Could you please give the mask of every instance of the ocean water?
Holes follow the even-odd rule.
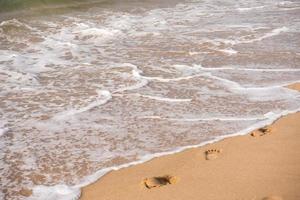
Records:
[[[52,4],[44,6],[22,7],[21,11],[8,11],[2,5],[0,18],[0,199],[9,200],[29,199],[36,200],[69,200],[78,198],[81,187],[101,177],[106,172],[146,161],[154,157],[209,143],[233,135],[244,134],[258,127],[271,123],[282,115],[300,110],[300,94],[283,86],[300,81],[300,1],[264,0],[234,0],[139,1],[126,0],[79,4],[75,7],[64,4],[58,8]],[[33,196],[24,198],[22,189],[33,189]]]

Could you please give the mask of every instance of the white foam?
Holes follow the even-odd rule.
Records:
[[[182,99],[174,98],[170,98],[155,96],[148,95],[138,94],[133,94],[133,95],[137,96],[151,99],[159,101],[174,102],[189,102],[193,100],[191,99]]]
[[[178,81],[190,79],[196,77],[194,76],[189,76],[174,78],[167,78],[157,77],[153,77],[145,76],[141,75],[142,71],[140,70],[135,66],[134,65],[132,72],[133,76],[139,79],[143,79],[153,81],[165,82]],[[185,67],[187,66],[181,65],[174,65],[175,68],[180,68]],[[195,75],[198,76],[200,75]]]
[[[132,69],[132,74],[133,78],[138,81],[138,83],[130,86],[120,88],[114,91],[113,92],[113,93],[117,93],[126,91],[138,89],[147,85],[148,83],[148,81],[142,78],[140,74],[142,71],[138,69],[138,67],[137,66],[130,63],[124,63],[116,66],[117,67],[131,67]]]
[[[72,109],[65,111],[61,112],[57,114],[52,118],[55,120],[59,120],[64,119],[68,117],[88,111],[94,108],[104,104],[108,102],[112,97],[110,92],[106,90],[100,90],[96,92],[98,93],[98,95],[97,99],[91,103],[84,107],[77,109]]]
[[[231,48],[227,48],[225,49],[217,49],[218,51],[223,52],[229,55],[237,54],[238,52],[235,50]]]
[[[181,72],[184,75],[182,76],[188,77],[192,75],[200,74],[198,73],[201,72],[201,68],[197,67],[199,66],[194,65],[190,66],[186,65],[180,65],[176,64],[178,65],[172,65],[172,67],[173,67],[177,70]]]
[[[198,72],[196,75],[183,76],[183,77],[172,78],[150,77],[141,75],[142,71],[135,65],[129,63],[125,63],[117,66],[122,67],[129,67],[133,68],[132,73],[133,77],[139,82],[133,85],[117,89],[118,90],[113,91],[113,94],[130,90],[134,90],[143,87],[148,84],[148,81],[169,82],[177,81],[186,80],[201,76],[205,76],[219,81],[224,85],[231,91],[235,93],[239,93],[247,95],[250,99],[254,100],[261,101],[280,99],[285,99],[287,95],[293,97],[294,94],[285,91],[289,90],[281,88],[282,87],[295,82],[291,82],[287,83],[268,87],[243,87],[236,82],[216,76],[210,73],[199,73],[199,72],[204,71],[230,70],[250,71],[267,72],[287,72],[300,71],[300,69],[267,69],[245,68],[224,67],[216,68],[205,68],[200,65],[186,66],[188,65],[173,65],[174,68],[180,71],[184,74],[192,74]],[[190,99],[180,99],[168,98],[146,95],[140,95],[144,97],[160,101],[179,102],[187,102],[192,100]],[[91,105],[74,112],[72,109],[67,115],[72,115],[78,112],[78,113],[83,112],[91,106],[92,108],[94,104],[89,104]]]
[[[254,118],[256,117],[252,118],[246,118],[230,117],[223,117],[225,118],[217,117],[212,117],[210,118],[161,118],[163,119],[173,121],[183,121],[188,122],[205,121],[251,121],[261,119],[266,119],[264,118],[259,118],[261,117]]]
[[[213,75],[210,73],[204,73],[206,74],[202,74],[202,75],[218,81],[223,85],[230,91],[234,93],[245,95],[251,100],[254,100],[258,102],[260,101],[281,100],[288,98],[294,99],[298,97],[297,95],[298,91],[293,91],[287,88],[282,87],[293,83],[295,82],[285,83],[280,85],[276,85],[267,87],[244,87],[239,84],[239,83],[226,79]]]
[[[2,136],[10,130],[6,127],[5,126],[5,125],[0,123],[0,138]]]
[[[156,119],[172,121],[192,122],[203,121],[249,121],[264,120],[270,118],[272,118],[272,112],[270,112],[263,115],[254,117],[205,117],[187,118],[169,118],[158,116],[141,116],[138,118],[143,119]]]
[[[294,68],[284,68],[278,69],[256,68],[242,68],[226,66],[227,67],[221,67],[215,68],[211,67],[205,68],[207,67],[203,67],[200,65],[195,65],[193,66],[197,67],[202,70],[207,71],[214,71],[227,70],[244,71],[262,72],[300,72],[300,69]]]
[[[127,91],[138,89],[143,87],[147,85],[148,83],[148,81],[144,80],[140,80],[138,83],[130,86],[120,88],[114,91],[113,92],[113,93],[117,93]]]
[[[244,11],[248,11],[252,10],[265,8],[265,6],[258,6],[254,7],[242,7],[244,8],[241,7],[236,9],[239,11],[243,12]]]
[[[27,199],[32,200],[75,200],[79,199],[81,192],[79,187],[73,187],[65,185],[45,186],[41,186],[43,185],[34,187],[32,196],[31,196]]]
[[[276,4],[279,6],[290,6],[297,5],[298,2],[294,1],[296,2],[288,1],[282,1]]]
[[[236,42],[239,43],[251,43],[263,40],[267,38],[273,37],[279,35],[284,32],[288,32],[289,30],[289,28],[284,26],[284,27],[277,28],[272,30],[272,31],[266,33],[262,36],[254,39],[244,39],[240,41]]]
[[[288,32],[289,30],[289,28],[284,26],[285,27],[282,27],[274,29],[270,32],[259,38],[257,39],[259,40],[266,39],[264,38],[272,37],[278,35],[283,32]]]
[[[268,87],[262,87],[256,80],[255,74],[270,75],[270,79],[286,72],[299,72],[283,65],[280,69],[261,69],[226,66],[219,68],[205,68],[193,66],[193,62],[213,63],[219,55],[221,65],[225,56],[225,62],[233,61],[229,57],[239,60],[246,56],[245,63],[255,58],[262,44],[254,43],[246,54],[240,54],[234,45],[255,42],[287,32],[286,37],[277,37],[279,45],[275,45],[273,51],[287,55],[287,66],[294,66],[293,59],[299,55],[294,45],[283,41],[293,41],[298,29],[294,17],[281,23],[277,12],[262,12],[253,21],[246,11],[257,5],[247,2],[228,2],[220,5],[215,1],[202,3],[198,1],[190,1],[174,7],[151,9],[121,12],[116,10],[92,8],[91,12],[80,13],[82,11],[40,19],[34,17],[25,22],[38,30],[12,26],[3,31],[12,31],[12,43],[4,39],[4,50],[0,50],[0,62],[6,68],[1,68],[1,95],[6,92],[12,94],[2,102],[5,112],[0,112],[6,118],[11,120],[14,127],[14,140],[10,155],[21,152],[24,165],[19,167],[22,179],[20,185],[1,172],[4,184],[9,183],[8,188],[25,186],[29,188],[32,184],[26,175],[45,164],[50,164],[61,158],[57,155],[66,151],[65,163],[60,164],[66,170],[53,176],[46,173],[45,185],[61,184],[65,180],[78,185],[72,186],[62,185],[45,187],[39,186],[34,189],[34,199],[48,199],[52,200],[71,199],[78,197],[80,188],[96,180],[109,171],[115,170],[144,162],[155,157],[169,154],[215,141],[226,136],[221,136],[211,141],[200,143],[213,135],[234,132],[258,121],[257,126],[262,126],[279,114],[274,109],[291,110],[299,105],[299,94],[292,90],[280,88],[278,82],[283,80],[274,78]],[[114,166],[100,170],[95,174],[85,178],[78,184],[77,162],[83,151],[88,169],[94,163],[100,166],[110,166],[112,160],[118,156],[125,159],[140,156],[137,161],[119,166]],[[36,166],[32,165],[36,161],[30,147],[38,152],[37,158],[46,157],[49,153],[51,161],[43,160]],[[233,80],[242,80],[245,74],[251,82],[249,89]],[[183,130],[188,130],[182,141],[172,140]],[[264,16],[271,17],[274,13],[276,27],[268,22]],[[139,92],[141,98],[122,98],[135,92]],[[240,3],[244,6],[243,14],[239,15],[235,9]],[[54,112],[54,119],[40,120],[42,115],[52,116]],[[279,10],[268,5],[273,2],[265,2],[268,10]],[[128,135],[133,133],[135,141],[127,141]],[[273,68],[278,67],[276,59],[268,67]],[[39,142],[43,142],[48,151],[44,153]],[[0,147],[8,138],[4,136],[0,138]],[[139,116],[154,120],[136,121]],[[150,155],[146,153],[154,151],[169,151]],[[103,89],[96,94],[91,94],[87,91]],[[219,131],[213,133],[208,130],[213,126]],[[200,145],[187,146],[191,140]],[[126,63],[112,67],[116,63],[131,62],[137,65]],[[150,75],[153,68],[155,73],[164,72],[158,75]],[[147,134],[150,127],[158,130],[150,130],[153,134]],[[253,72],[280,72],[278,73],[251,73]],[[166,138],[170,138],[170,142],[161,142]],[[9,172],[11,166],[2,167]],[[22,129],[33,130],[26,134]],[[275,112],[264,115],[260,114],[269,111]],[[113,141],[117,141],[115,148]]]
[[[212,140],[206,141],[196,145],[192,145],[180,147],[178,147],[170,151],[151,154],[145,155],[140,157],[139,160],[132,162],[120,165],[102,169],[98,171],[92,175],[85,177],[80,184],[74,186],[58,185],[50,187],[44,186],[36,186],[33,191],[33,195],[30,200],[37,200],[41,199],[50,200],[68,200],[79,199],[80,195],[80,188],[88,185],[96,181],[104,175],[109,172],[118,170],[129,167],[135,165],[141,164],[150,160],[154,158],[164,156],[181,152],[185,150],[193,148],[197,148],[205,145],[217,142],[226,138],[247,134],[252,131],[264,126],[268,125],[272,123],[279,118],[286,115],[300,111],[300,108],[295,110],[291,111],[286,110],[281,112],[270,112],[265,115],[266,119],[260,121],[249,127],[235,133],[219,136]]]
[[[293,1],[295,2],[287,1],[284,1],[277,3],[277,6],[281,12],[282,9],[283,11],[290,10],[299,10],[300,8],[300,6],[299,1]]]
[[[100,37],[102,39],[107,39],[115,36],[115,35],[120,33],[121,32],[117,30],[113,30],[102,28],[103,29],[99,28],[97,28],[93,27],[95,28],[90,28],[82,30],[81,29],[78,33],[82,35],[83,37],[86,36],[93,36]]]
[[[202,54],[204,52],[198,52],[190,51],[189,54],[191,56]]]
[[[194,75],[181,77],[173,78],[168,78],[156,77],[152,77],[144,76],[140,75],[141,78],[148,80],[162,82],[173,82],[185,80],[191,79],[202,75],[199,74],[198,75]]]
[[[268,32],[263,34],[262,36],[251,39],[248,39],[243,37],[235,39],[222,39],[208,40],[204,42],[209,42],[215,45],[216,46],[218,46],[223,43],[228,45],[232,45],[233,46],[237,44],[246,44],[261,41],[265,39],[279,35],[282,33],[287,32],[290,30],[288,27],[284,26],[283,27],[275,28]],[[220,49],[212,48],[215,50],[222,51],[222,49]]]
[[[118,66],[125,66],[133,68],[132,71],[132,76],[141,82],[135,85],[122,88],[116,90],[112,93],[122,92],[124,91],[137,89],[147,85],[148,81],[168,82],[179,81],[191,79],[200,76],[204,75],[202,74],[198,74],[173,78],[152,77],[142,75],[140,74],[144,73],[135,65],[129,63],[125,63],[121,65]],[[190,74],[192,70],[193,71],[197,70],[198,68],[193,66],[181,65],[173,65],[174,68],[179,69],[186,74]]]

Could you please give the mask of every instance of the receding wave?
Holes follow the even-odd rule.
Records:
[[[151,158],[218,140],[233,134],[242,134],[271,122],[283,115],[300,109],[300,93],[283,86],[300,81],[300,69],[299,36],[300,28],[299,13],[294,10],[300,6],[297,1],[267,0],[263,1],[247,0],[240,1],[198,0],[107,0],[105,4],[102,0],[77,1],[73,0],[0,0],[1,11],[18,10],[1,15],[8,19],[0,21],[0,178],[0,200],[23,200],[20,188],[32,190],[34,200],[46,199],[53,200],[77,199],[81,187],[93,181],[108,171],[143,162]],[[69,6],[80,5],[75,8]]]

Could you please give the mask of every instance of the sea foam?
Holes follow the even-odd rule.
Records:
[[[299,6],[297,2],[287,2],[268,0],[261,2],[251,0],[239,1],[227,1],[223,4],[216,0],[203,2],[190,0],[176,4],[145,3],[128,2],[121,6],[110,4],[100,7],[87,5],[81,9],[62,11],[54,15],[39,16],[36,12],[29,16],[23,15],[13,20],[2,21],[0,25],[0,122],[6,122],[0,125],[0,153],[5,161],[1,167],[0,197],[5,196],[13,200],[19,200],[18,192],[20,188],[33,189],[33,199],[44,199],[53,200],[76,199],[80,194],[80,188],[93,182],[108,172],[144,162],[156,157],[178,152],[188,148],[198,147],[227,137],[242,134],[271,123],[282,115],[298,111],[300,107],[300,93],[285,87],[300,80],[299,58],[299,22],[296,10]],[[16,168],[18,172],[18,179],[14,176]]]

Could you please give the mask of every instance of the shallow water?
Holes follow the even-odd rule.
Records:
[[[300,109],[300,93],[282,87],[300,80],[300,20],[300,3],[296,1],[266,1],[242,0],[206,1],[190,0],[162,4],[157,1],[132,1],[108,3],[101,6],[86,5],[75,9],[65,8],[54,14],[42,14],[35,10],[16,15],[0,22],[0,185],[0,199],[22,199],[20,188],[35,188],[33,199],[57,199],[71,199],[78,194],[78,187],[68,187],[63,185],[83,185],[92,180],[110,167],[146,159],[157,153],[168,152],[186,146],[195,145],[255,127],[259,124],[269,123],[284,113]],[[60,186],[52,187],[36,187],[37,185]]]

